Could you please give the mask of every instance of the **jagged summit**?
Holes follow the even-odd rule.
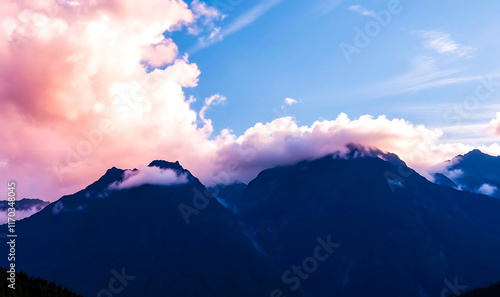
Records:
[[[174,162],[174,163],[163,160],[154,160],[147,166],[150,167],[157,167],[163,169],[171,169],[183,171],[186,170],[180,165],[179,161]]]

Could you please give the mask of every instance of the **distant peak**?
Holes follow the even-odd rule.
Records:
[[[482,152],[482,151],[478,149],[475,149],[469,152],[464,155],[460,155],[456,157],[473,158],[490,157],[495,157],[490,155],[489,155]]]
[[[482,151],[478,149],[475,149],[473,150],[466,154],[469,155],[485,155]]]
[[[371,158],[378,158],[393,164],[394,165],[398,166],[401,164],[407,165],[395,154],[381,151],[380,149],[368,147],[365,147],[358,144],[350,143],[346,145],[348,151],[345,156],[336,156],[339,157],[343,157],[348,159]]]
[[[170,169],[179,170],[183,171],[184,169],[177,160],[175,163],[174,163],[163,160],[154,160],[147,166],[150,167],[157,167],[161,169]]]

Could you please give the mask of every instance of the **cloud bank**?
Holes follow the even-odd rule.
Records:
[[[21,210],[16,210],[15,216],[14,220],[20,220],[29,217],[34,214],[40,211],[42,209],[38,207],[32,207],[32,208]],[[0,224],[6,224],[8,221],[8,211],[6,210],[1,210],[0,213]]]
[[[190,6],[179,0],[145,1],[138,6],[133,0],[117,0],[57,2],[16,2],[1,0],[0,30],[0,99],[3,107],[0,111],[0,131],[7,140],[0,148],[0,176],[3,181],[15,180],[19,183],[18,197],[37,197],[51,201],[81,189],[95,180],[110,167],[129,168],[158,159],[179,161],[205,184],[230,183],[237,180],[248,181],[267,168],[315,158],[344,149],[346,144],[355,143],[396,153],[411,166],[425,174],[430,167],[475,148],[494,155],[500,154],[500,148],[497,144],[486,147],[474,147],[458,143],[442,143],[442,132],[411,123],[402,119],[391,119],[366,115],[353,120],[341,113],[335,120],[314,122],[310,125],[301,125],[292,117],[279,117],[267,123],[257,123],[242,135],[236,135],[228,129],[214,133],[211,119],[205,114],[208,109],[227,100],[219,94],[208,97],[200,112],[191,107],[196,98],[185,97],[185,89],[197,86],[201,70],[184,54],[179,55],[175,40],[165,37],[164,32],[185,29],[192,35],[200,25],[209,30],[216,29],[212,21],[223,16],[199,1],[193,1]],[[128,177],[119,187],[130,187],[148,181],[171,184],[185,181],[181,177],[154,169],[142,169]],[[259,4],[226,29],[225,34],[234,33],[255,20],[280,1]]]

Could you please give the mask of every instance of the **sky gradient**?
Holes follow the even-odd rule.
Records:
[[[443,161],[476,148],[493,155],[500,155],[500,67],[498,58],[500,22],[496,15],[500,5],[497,1],[383,1],[297,0],[143,1],[140,6],[133,0],[65,1],[36,0],[26,1],[0,0],[0,66],[1,133],[6,140],[0,148],[1,180],[18,182],[18,196],[52,201],[83,188],[113,166],[124,168],[140,167],[155,159],[177,160],[207,185],[251,180],[262,169],[318,157],[343,149],[347,143],[353,142],[395,153],[426,177],[441,167]]]

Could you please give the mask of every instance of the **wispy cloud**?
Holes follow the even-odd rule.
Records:
[[[309,13],[314,17],[320,17],[325,15],[329,13],[339,6],[345,0],[324,0],[322,1],[321,1],[315,6],[313,8]]]
[[[210,36],[204,37],[199,38],[197,45],[190,50],[189,53],[194,53],[210,46],[221,41],[225,38],[239,31],[248,26],[256,21],[267,12],[272,8],[283,1],[281,0],[264,0],[259,3],[252,8],[248,11],[237,18],[232,22],[226,26],[216,32],[216,34],[211,34]]]
[[[465,46],[458,43],[451,38],[451,34],[447,32],[435,30],[425,31],[427,30],[415,30],[414,33],[422,40],[423,46],[427,48],[435,51],[441,54],[448,54],[453,55],[459,57],[472,57],[475,48],[469,46]]]
[[[360,5],[352,5],[348,7],[348,10],[358,13],[364,16],[374,16],[376,15],[375,11],[371,10],[365,8]]]
[[[209,32],[209,36],[217,35],[220,28],[215,24],[221,21],[227,16],[218,10],[214,7],[208,6],[206,3],[199,0],[193,0],[190,5],[190,7],[193,13],[194,21],[187,28],[188,34],[200,36],[199,35],[205,32]]]
[[[413,58],[411,69],[405,73],[375,83],[360,87],[355,91],[346,95],[356,97],[360,99],[371,99],[400,94],[405,93],[417,92],[422,90],[434,88],[480,80],[485,77],[484,75],[464,76],[458,75],[461,70],[457,68],[439,69],[435,64],[435,59],[424,56]]]

